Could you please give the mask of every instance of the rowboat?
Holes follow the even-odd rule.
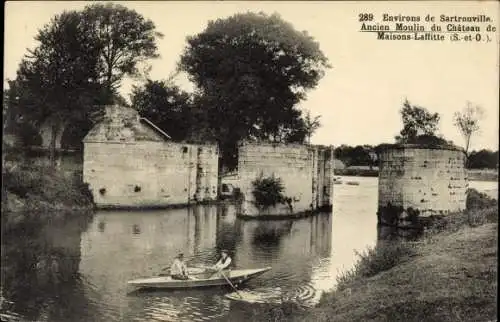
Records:
[[[246,282],[252,278],[256,277],[270,270],[272,267],[264,267],[266,268],[232,270],[224,273],[224,277],[217,273],[216,274],[210,273],[211,274],[202,273],[194,275],[193,279],[185,280],[179,280],[173,279],[169,276],[161,276],[138,279],[128,281],[128,285],[141,288],[158,289],[184,289],[208,287],[221,286],[229,285],[228,280],[234,285],[238,285]]]

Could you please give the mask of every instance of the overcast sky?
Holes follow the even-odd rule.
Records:
[[[453,113],[466,105],[466,100],[482,105],[486,112],[480,135],[472,139],[472,148],[498,149],[499,79],[499,67],[498,32],[490,35],[493,41],[489,43],[463,42],[399,41],[377,40],[375,33],[359,33],[360,23],[357,18],[359,13],[417,15],[465,15],[486,14],[491,17],[498,31],[499,7],[497,2],[331,2],[207,2],[119,2],[152,20],[165,36],[158,44],[161,58],[151,61],[152,70],[150,75],[151,79],[165,79],[173,71],[185,44],[185,37],[202,32],[209,20],[227,17],[235,13],[248,11],[272,13],[277,12],[299,30],[307,30],[318,42],[333,66],[302,105],[316,115],[321,115],[322,126],[312,138],[312,143],[337,145],[378,144],[384,142],[390,143],[401,128],[400,109],[406,96],[413,103],[441,114],[440,134],[462,146],[463,141],[452,122]],[[33,39],[38,29],[50,21],[51,17],[66,9],[82,9],[88,2],[23,2],[6,2],[5,11],[5,32],[4,79],[14,78],[19,63],[28,48],[33,48],[36,44]],[[121,93],[128,98],[133,81],[127,79],[123,84]],[[183,88],[190,89],[189,81],[180,75],[175,81]]]

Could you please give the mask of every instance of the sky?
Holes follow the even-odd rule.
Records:
[[[183,2],[131,1],[118,2],[152,20],[165,37],[157,42],[161,58],[150,61],[151,68],[150,78],[154,80],[166,79],[171,75],[186,44],[186,37],[202,32],[209,21],[247,11],[279,14],[299,31],[305,30],[317,41],[332,66],[316,88],[310,92],[301,107],[311,111],[311,115],[321,115],[322,127],[312,136],[312,144],[338,145],[343,144],[354,145],[392,143],[403,126],[399,112],[406,97],[412,104],[424,107],[441,115],[439,134],[461,146],[464,141],[453,122],[453,114],[466,106],[467,100],[481,106],[485,111],[480,133],[472,137],[471,149],[498,149],[499,89],[499,2],[476,1],[444,2],[315,2],[285,1],[275,2],[243,1],[233,2],[189,1]],[[359,14],[372,13],[377,22],[381,22],[383,14],[420,16],[433,15],[438,19],[440,15],[488,15],[497,29],[497,33],[490,33],[491,43],[479,42],[425,41],[377,40],[376,34],[360,32]],[[15,78],[17,67],[27,49],[36,47],[34,36],[53,16],[66,10],[81,9],[90,2],[63,1],[51,2],[10,1],[5,4],[4,61],[4,80]],[[138,80],[125,79],[120,92],[128,98],[133,84],[141,84]],[[187,90],[192,90],[192,86],[183,74],[174,79],[178,85]],[[484,29],[487,24],[479,24]]]

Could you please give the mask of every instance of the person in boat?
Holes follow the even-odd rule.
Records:
[[[183,253],[179,253],[172,264],[170,271],[170,274],[172,279],[181,280],[188,280],[189,278],[186,265],[184,262],[184,255]]]
[[[232,261],[231,257],[229,255],[227,250],[221,250],[221,254],[219,259],[216,263],[216,264],[212,266],[209,270],[214,273],[229,269],[230,266]]]

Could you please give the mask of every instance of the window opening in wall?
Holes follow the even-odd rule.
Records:
[[[136,192],[136,193],[141,191],[141,187],[136,185],[134,188],[134,192]]]
[[[184,153],[187,153],[188,151],[188,149],[185,145],[182,149],[183,154]]]
[[[101,188],[100,190],[99,188],[99,192],[101,195],[105,195],[106,191],[106,189],[105,188]]]

